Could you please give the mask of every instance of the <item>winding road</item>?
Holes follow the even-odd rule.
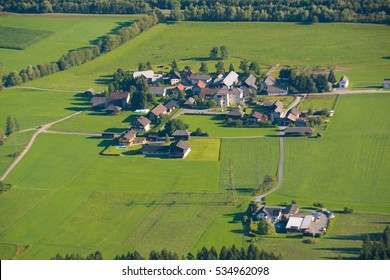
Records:
[[[68,116],[50,123],[44,125],[40,127],[37,131],[32,137],[30,141],[26,147],[18,157],[12,163],[6,170],[0,179],[0,181],[4,181],[10,173],[17,165],[23,158],[28,152],[34,143],[39,134],[40,134],[44,132],[48,132],[48,129],[52,126],[60,122],[64,121],[73,117],[83,112],[84,111],[79,111],[77,112],[72,114]],[[49,132],[52,133],[54,132]]]

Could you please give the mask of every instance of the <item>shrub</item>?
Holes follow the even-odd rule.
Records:
[[[344,213],[349,214],[353,213],[353,209],[352,208],[344,207]]]
[[[318,203],[314,203],[313,206],[316,207],[320,208],[324,208],[324,204],[317,202]]]

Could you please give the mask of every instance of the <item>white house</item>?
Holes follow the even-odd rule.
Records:
[[[222,83],[228,87],[229,88],[238,81],[238,76],[239,76],[236,72],[232,71],[223,79]]]
[[[390,79],[384,79],[384,85],[383,83],[384,87],[385,88],[390,88]]]
[[[349,82],[349,78],[346,76],[342,76],[342,77],[339,83],[339,87],[342,88],[348,88]]]
[[[163,78],[161,74],[155,74],[153,70],[147,70],[145,71],[138,71],[133,73],[133,78],[135,79],[141,77],[145,77],[148,81],[149,82],[153,83],[162,82]]]

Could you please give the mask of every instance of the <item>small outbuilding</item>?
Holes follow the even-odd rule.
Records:
[[[348,88],[349,84],[349,79],[348,77],[344,75],[344,77],[343,75],[339,83],[339,87],[342,88]]]
[[[313,128],[309,127],[287,127],[284,132],[285,132],[285,136],[302,136],[307,135],[305,136],[310,136],[312,135],[314,131]]]

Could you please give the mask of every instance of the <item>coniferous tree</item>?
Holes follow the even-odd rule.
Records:
[[[226,46],[221,46],[220,49],[220,55],[221,59],[227,59],[228,57],[228,51]]]
[[[231,63],[229,66],[229,72],[234,71],[235,71],[233,64]]]
[[[217,59],[218,57],[218,47],[213,47],[210,51],[210,59]]]
[[[200,72],[205,74],[209,72],[208,71],[207,63],[203,62],[201,62],[201,66],[199,70]]]
[[[328,82],[332,83],[332,84],[336,83],[336,79],[333,69],[331,69],[328,76]]]
[[[179,69],[176,61],[175,58],[172,62],[172,70],[177,71],[179,71]]]
[[[215,66],[217,74],[223,74],[225,73],[224,64],[222,61],[218,61],[216,65]]]

